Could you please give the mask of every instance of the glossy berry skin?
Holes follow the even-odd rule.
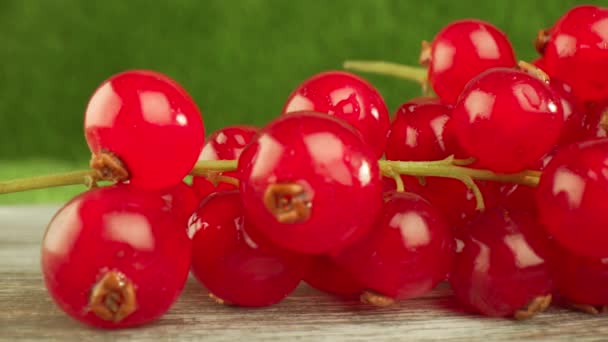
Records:
[[[477,208],[477,203],[473,191],[470,189],[459,180],[437,177],[425,177],[422,182],[414,177],[402,177],[408,190],[420,195],[432,204],[436,209],[440,211],[447,222],[452,228],[456,229],[462,226],[475,217],[481,212]],[[500,196],[500,185],[493,182],[479,181],[475,181],[483,195],[486,208],[495,206],[499,200]]]
[[[353,74],[337,71],[329,71],[315,75],[301,83],[290,95],[285,103],[282,113],[288,113],[302,111],[314,111],[328,114],[342,119],[349,123],[362,134],[365,141],[372,147],[378,158],[382,156],[385,148],[390,122],[389,112],[381,95],[369,82]]]
[[[178,297],[185,283],[190,269],[191,243],[184,229],[179,229],[179,223],[169,210],[159,193],[138,190],[129,185],[119,185],[91,190],[76,197],[59,210],[48,226],[42,245],[42,269],[47,289],[58,306],[70,316],[89,325],[106,328],[120,328],[140,325],[156,319],[166,312]],[[128,311],[121,316],[105,316],[103,312],[94,310],[93,294],[103,280],[110,274],[124,275],[123,284],[134,291],[134,305],[129,305],[124,292],[112,301],[110,295],[99,297],[101,304],[111,302]],[[121,292],[114,292],[115,297]]]
[[[267,237],[278,245],[301,253],[320,254],[329,253],[341,248],[345,242],[369,231],[382,205],[382,183],[378,164],[374,152],[361,138],[359,134],[341,120],[323,114],[302,112],[279,117],[267,125],[243,152],[237,165],[241,176],[240,188],[246,214]],[[273,211],[268,200],[269,194],[283,198],[275,204],[279,209],[282,200],[289,203],[284,206],[288,214],[297,214],[295,209],[300,208],[295,219],[286,221],[279,211]],[[279,192],[286,186],[298,188],[300,192],[289,194]],[[297,207],[296,199],[303,207]]]
[[[342,297],[355,297],[360,295],[366,288],[347,270],[342,266],[338,264],[329,256],[322,255],[311,257],[307,271],[304,276],[303,280],[312,287],[327,293]]]
[[[509,173],[521,171],[531,166],[554,147],[560,136],[564,123],[564,119],[560,104],[553,91],[542,81],[526,73],[512,69],[496,68],[480,74],[471,81],[461,95],[452,113],[452,121],[458,143],[467,154],[477,159],[479,166],[501,173]]]
[[[571,85],[576,97],[585,102],[608,98],[608,24],[608,8],[587,5],[572,8],[559,19],[552,29],[548,31],[548,42],[541,46],[547,73],[553,78],[557,78]]]
[[[564,297],[567,301],[573,304],[580,304],[596,306],[607,306],[608,304],[608,271],[608,259],[590,258],[582,257],[574,255],[566,250],[560,249],[555,258],[553,273],[556,287],[560,295]]]
[[[373,231],[368,235],[347,248],[335,259],[353,274],[367,289],[395,299],[406,299],[422,295],[430,291],[445,278],[449,271],[454,253],[454,244],[452,232],[439,213],[423,198],[413,193],[393,192],[385,195],[385,202],[382,213]]]
[[[391,129],[385,154],[387,160],[416,161],[442,160],[451,155],[455,155],[459,158],[465,158],[456,142],[454,129],[450,121],[451,106],[444,104],[439,99],[425,98],[416,98],[404,104],[397,110]],[[402,176],[406,189],[422,196],[426,199],[442,213],[452,227],[458,227],[471,218],[477,215],[476,202],[473,192],[458,180],[436,177],[425,177],[423,181],[415,177]],[[493,201],[495,191],[483,182],[477,182],[482,191],[488,205]]]
[[[517,311],[524,308],[536,297],[549,295],[553,292],[548,260],[551,255],[551,247],[538,224],[524,213],[496,208],[486,211],[462,231],[460,238],[462,245],[457,254],[449,280],[456,297],[461,304],[476,312],[489,316],[501,317],[515,315]]]
[[[195,103],[181,86],[166,76],[152,71],[136,70],[121,73],[113,76],[104,82],[95,92],[89,102],[86,110],[84,127],[86,140],[92,153],[110,152],[120,159],[130,174],[130,183],[135,186],[148,189],[162,189],[178,184],[191,170],[200,154],[204,138],[204,127],[200,112]]]
[[[537,203],[541,222],[549,234],[553,236],[558,243],[575,254],[596,258],[608,258],[608,219],[605,214],[608,210],[608,202],[604,199],[608,198],[608,139],[602,139],[579,142],[559,151],[547,166],[541,177],[537,192]]]
[[[439,99],[429,98],[416,98],[405,103],[399,107],[392,122],[385,153],[386,160],[418,161],[443,159],[449,156],[448,148],[453,147],[454,135],[447,124],[450,118],[452,107],[442,103]]]
[[[256,127],[244,125],[238,125],[234,126],[228,126],[214,132],[208,137],[203,147],[199,160],[234,160],[238,159],[243,150],[251,141],[257,133],[259,129]],[[201,176],[194,176],[192,186],[198,197],[202,200],[212,192],[238,188],[234,185],[229,183],[221,182],[216,186],[206,178]],[[237,172],[224,172],[223,174],[227,176],[238,178]]]
[[[604,138],[608,137],[608,99],[595,103],[587,107],[588,111],[587,115],[584,116],[583,124],[584,134],[585,138],[589,139],[594,138]]]
[[[172,212],[181,223],[181,226],[185,229],[187,228],[190,217],[201,202],[192,188],[182,181],[176,185],[163,191],[162,197],[166,202],[167,206],[170,208]]]
[[[432,43],[428,65],[428,78],[434,90],[441,100],[450,104],[454,104],[467,83],[474,77],[485,70],[496,67],[514,67],[516,63],[513,49],[505,34],[489,23],[478,20],[463,20],[453,22],[444,27],[435,37]]]
[[[498,205],[505,207],[508,210],[515,210],[519,212],[524,212],[533,217],[537,218],[538,213],[536,197],[537,187],[533,187],[521,184],[507,183],[500,183],[499,190]],[[556,150],[554,150],[538,161],[535,167],[530,168],[530,170],[543,171],[545,168],[555,155]]]
[[[577,141],[582,140],[586,137],[585,123],[586,121],[586,109],[582,102],[574,96],[572,88],[570,85],[556,78],[549,78],[549,85],[559,100],[564,117],[564,125],[558,144],[560,146],[564,146]],[[546,73],[547,69],[543,58],[539,58],[531,63]]]
[[[193,248],[192,271],[196,277],[215,298],[231,305],[251,307],[267,306],[279,302],[294,290],[302,278],[306,265],[306,259],[301,256],[279,249],[260,236],[244,217],[244,213],[238,190],[228,190],[214,193],[203,202],[196,212],[191,222],[191,228],[196,231],[193,238]]]
[[[558,146],[564,146],[584,139],[585,135],[584,123],[585,115],[585,110],[583,105],[581,105],[579,100],[575,98],[571,87],[567,84],[557,79],[551,79],[549,84],[551,89],[553,90],[559,101],[564,117],[564,125],[562,129],[561,135],[558,141]]]

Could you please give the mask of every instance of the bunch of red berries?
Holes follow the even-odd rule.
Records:
[[[565,303],[595,313],[608,307],[608,141],[608,60],[608,8],[584,6],[571,9],[548,30],[540,32],[536,46],[542,56],[532,64],[517,62],[507,37],[491,24],[476,20],[454,21],[441,30],[431,44],[424,44],[421,59],[428,67],[428,80],[437,96],[412,99],[399,107],[392,121],[380,93],[368,82],[352,74],[332,71],[318,74],[300,84],[289,97],[280,116],[261,129],[245,126],[226,127],[210,135],[205,143],[200,111],[184,89],[168,77],[151,71],[129,71],[111,77],[96,90],[85,111],[85,137],[92,153],[90,183],[93,188],[70,201],[51,220],[42,245],[42,267],[48,291],[63,310],[80,321],[99,327],[114,328],[144,324],[166,313],[181,291],[190,270],[218,303],[251,307],[275,304],[292,292],[302,280],[316,288],[340,296],[359,296],[364,303],[381,306],[425,294],[447,278],[461,304],[484,315],[526,318],[546,309],[556,295]],[[93,187],[104,179],[117,183],[108,187]],[[194,175],[191,186],[182,181],[189,173]]]

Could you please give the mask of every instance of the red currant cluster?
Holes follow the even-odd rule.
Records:
[[[199,110],[186,91],[168,77],[150,71],[130,71],[113,76],[97,89],[86,108],[84,132],[93,157],[87,180],[93,188],[68,202],[50,222],[42,246],[42,267],[48,291],[63,310],[80,321],[99,327],[114,328],[144,324],[164,314],[179,295],[190,270],[218,303],[250,307],[265,306],[280,302],[303,280],[315,288],[340,296],[359,296],[364,303],[380,306],[425,294],[447,278],[461,304],[484,315],[527,318],[547,308],[555,296],[567,304],[595,313],[608,308],[608,139],[604,138],[608,129],[608,8],[585,6],[570,9],[551,29],[540,32],[536,47],[542,55],[534,64],[517,63],[507,37],[491,24],[476,20],[454,21],[439,32],[431,44],[424,44],[420,60],[428,66],[428,80],[437,97],[416,98],[399,107],[392,121],[380,93],[364,79],[345,72],[323,72],[303,82],[290,94],[280,116],[264,127],[232,126],[214,132],[204,144],[204,129]],[[97,180],[117,183],[106,187],[95,187]],[[191,186],[183,181],[189,173],[194,175]]]

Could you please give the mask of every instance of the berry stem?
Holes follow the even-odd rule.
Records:
[[[238,160],[217,160],[215,161],[198,161],[190,173],[192,175],[197,176],[203,176],[207,175],[209,171],[221,172],[232,171],[236,171]]]
[[[343,65],[344,69],[362,72],[366,72],[371,73],[391,76],[408,80],[416,81],[422,85],[425,86],[427,82],[427,70],[426,68],[410,66],[401,64],[383,61],[346,61]]]
[[[382,173],[389,176],[394,172],[404,175],[427,177],[441,177],[452,178],[461,180],[468,178],[475,180],[484,180],[520,184],[533,187],[537,186],[540,179],[541,172],[528,170],[517,173],[509,174],[498,174],[488,170],[471,168],[463,166],[463,162],[451,156],[445,159],[437,161],[396,161],[380,160],[379,162]]]
[[[531,171],[527,170],[519,173],[509,174],[497,174],[488,170],[470,168],[465,166],[473,162],[473,159],[459,160],[451,156],[445,159],[437,161],[394,161],[380,160],[379,163],[382,174],[389,177],[394,177],[395,174],[423,177],[431,176],[457,179],[464,183],[474,194],[477,202],[477,210],[484,210],[485,204],[483,196],[479,188],[473,180],[484,180],[513,183],[521,184],[534,187],[538,185],[541,173],[537,171]]]
[[[94,183],[94,178],[97,172],[93,170],[81,170],[66,173],[25,178],[0,182],[0,194],[26,191],[54,187],[73,185],[85,185],[89,186]]]
[[[84,185],[88,187],[95,185],[98,180],[98,173],[96,170],[88,169],[50,175],[39,176],[3,181],[0,182],[0,194],[12,193],[47,188],[74,185]],[[220,161],[199,161],[195,166],[191,172],[192,175],[207,175],[211,171],[217,172],[232,171],[236,170],[237,160],[230,160],[226,161],[222,160]],[[219,181],[237,183],[232,177],[216,176]]]
[[[458,160],[451,156],[443,160],[435,161],[394,161],[380,160],[379,165],[383,175],[394,178],[400,189],[398,175],[407,175],[421,177],[446,177],[460,180],[474,191],[479,201],[481,194],[472,180],[485,180],[521,184],[533,187],[537,186],[542,172],[528,170],[512,174],[498,174],[488,170],[470,168],[465,166],[471,163],[471,160]],[[83,185],[90,186],[97,181],[95,170],[80,170],[66,173],[25,178],[0,182],[0,194],[71,185]],[[205,176],[213,172],[235,171],[237,167],[237,160],[222,160],[218,161],[199,161],[189,174]],[[228,181],[228,179],[218,178],[222,181]],[[482,198],[480,204],[484,205]]]

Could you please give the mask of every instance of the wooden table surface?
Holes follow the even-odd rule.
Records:
[[[188,340],[207,341],[308,340],[312,341],[327,340],[369,341],[390,340],[410,341],[421,340],[472,341],[524,340],[581,341],[608,341],[608,316],[594,316],[553,308],[544,314],[524,322],[501,319],[489,319],[466,314],[459,311],[447,285],[442,285],[426,297],[402,302],[396,307],[379,309],[365,306],[353,301],[340,300],[318,292],[304,285],[280,304],[271,307],[258,309],[242,309],[214,304],[206,295],[205,291],[191,278],[176,305],[159,321],[141,328],[116,331],[105,331],[89,328],[69,318],[56,308],[46,293],[39,268],[39,247],[45,226],[57,207],[30,206],[26,207],[0,207],[0,340],[6,341],[43,339],[66,340]]]

